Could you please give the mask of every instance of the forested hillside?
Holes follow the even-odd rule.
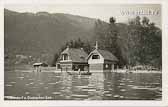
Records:
[[[47,62],[47,63],[54,64],[60,53],[68,44],[71,47],[80,48],[82,47],[88,53],[94,49],[95,42],[98,40],[99,48],[103,49],[108,50],[118,57],[119,61],[119,65],[152,65],[160,68],[162,62],[161,51],[162,48],[161,43],[162,43],[161,29],[157,28],[154,23],[150,22],[148,18],[144,17],[141,20],[139,16],[134,19],[130,20],[129,24],[120,23],[116,23],[117,18],[116,20],[113,16],[109,19],[109,23],[102,21],[98,19],[93,19],[85,17],[72,15],[68,14],[58,13],[52,14],[45,12],[40,12],[35,14],[33,13],[21,13],[10,11],[5,9],[5,15],[4,13],[5,23],[4,25],[5,29],[5,55],[9,62],[15,63],[16,60],[15,55],[22,55],[29,56],[33,57],[33,60],[36,61],[40,59]]]

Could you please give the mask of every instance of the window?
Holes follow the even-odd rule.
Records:
[[[92,59],[100,59],[100,56],[98,55],[94,55],[93,54]]]
[[[105,68],[108,68],[109,67],[107,63],[105,66]]]
[[[63,60],[68,60],[68,55],[67,54],[63,54],[63,56],[62,54]]]

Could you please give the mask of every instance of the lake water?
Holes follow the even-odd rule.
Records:
[[[5,84],[4,88],[5,99],[32,100],[38,99],[49,100],[161,100],[162,96],[162,88],[161,74],[157,73],[132,73],[128,74],[124,73],[91,73],[93,74],[89,76],[87,75],[69,75],[66,73],[44,72],[5,72]]]

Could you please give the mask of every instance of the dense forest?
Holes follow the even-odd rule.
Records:
[[[161,68],[162,62],[162,55],[161,51],[162,48],[161,43],[162,45],[161,34],[161,30],[155,26],[156,25],[147,18],[148,17],[144,17],[141,19],[138,15],[137,17],[131,20],[130,20],[128,25],[126,25],[125,34],[124,36],[121,35],[121,31],[122,30],[116,23],[115,24],[116,20],[113,16],[109,19],[109,23],[105,23],[98,19],[95,23],[94,31],[94,35],[90,42],[88,41],[83,41],[79,38],[75,40],[71,40],[66,42],[66,43],[55,56],[55,59],[57,59],[60,53],[65,49],[67,45],[71,47],[72,48],[84,48],[84,49],[88,54],[94,49],[95,41],[98,41],[99,47],[101,49],[107,50],[111,52],[119,59],[119,63],[120,67],[124,66],[125,65],[133,66],[138,65],[145,65],[154,66],[158,68]]]
[[[138,15],[137,17],[129,21],[129,23],[126,27],[124,32],[125,32],[124,36],[122,35],[121,34],[121,33],[123,29],[117,26],[115,22],[115,18],[111,17],[109,20],[109,23],[106,28],[101,22],[102,21],[97,21],[95,25],[95,36],[99,42],[99,46],[100,45],[102,49],[106,49],[108,50],[118,57],[120,62],[118,63],[121,65],[129,65],[133,66],[138,65],[151,65],[156,67],[160,67],[162,63],[162,54],[161,52],[162,50],[161,30],[155,26],[156,25],[147,18],[148,17],[144,17],[141,19]]]
[[[51,65],[54,65],[59,55],[66,47],[68,45],[73,48],[83,48],[88,54],[94,49],[95,43],[97,40],[100,49],[104,49],[109,51],[113,53],[119,60],[119,64],[122,68],[123,65],[132,65],[130,66],[139,65],[151,65],[160,68],[162,64],[162,36],[161,29],[155,26],[155,23],[152,22],[146,17],[141,18],[138,16],[128,22],[128,24],[122,23],[116,23],[116,19],[113,17],[109,18],[109,23],[105,22],[99,19],[94,19],[85,17],[66,14],[56,13],[51,14],[46,12],[32,13],[21,13],[10,11],[5,9],[4,25],[5,29],[4,33],[5,49],[5,61],[15,63],[16,61],[16,55],[21,55],[28,56],[35,62],[39,60],[44,61]]]

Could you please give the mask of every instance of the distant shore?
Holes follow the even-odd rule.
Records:
[[[117,69],[113,70],[106,70],[102,71],[98,70],[93,70],[89,72],[110,72],[114,73],[112,72],[117,73],[162,73],[162,71],[150,70],[135,70],[121,69]],[[11,71],[18,72],[34,72],[32,71],[36,72],[34,68],[32,67],[34,66],[28,65],[21,65],[23,66],[18,65],[16,66],[11,66],[13,67],[9,66],[5,66],[5,71],[8,71],[13,72]],[[57,70],[56,67],[52,67],[48,66],[49,67],[41,67],[41,72],[52,72],[61,73],[61,71],[62,70]],[[66,72],[67,71],[62,71],[62,72]]]
[[[111,72],[124,73],[162,73],[162,71],[148,70],[127,70],[117,69],[119,70],[115,70]]]

